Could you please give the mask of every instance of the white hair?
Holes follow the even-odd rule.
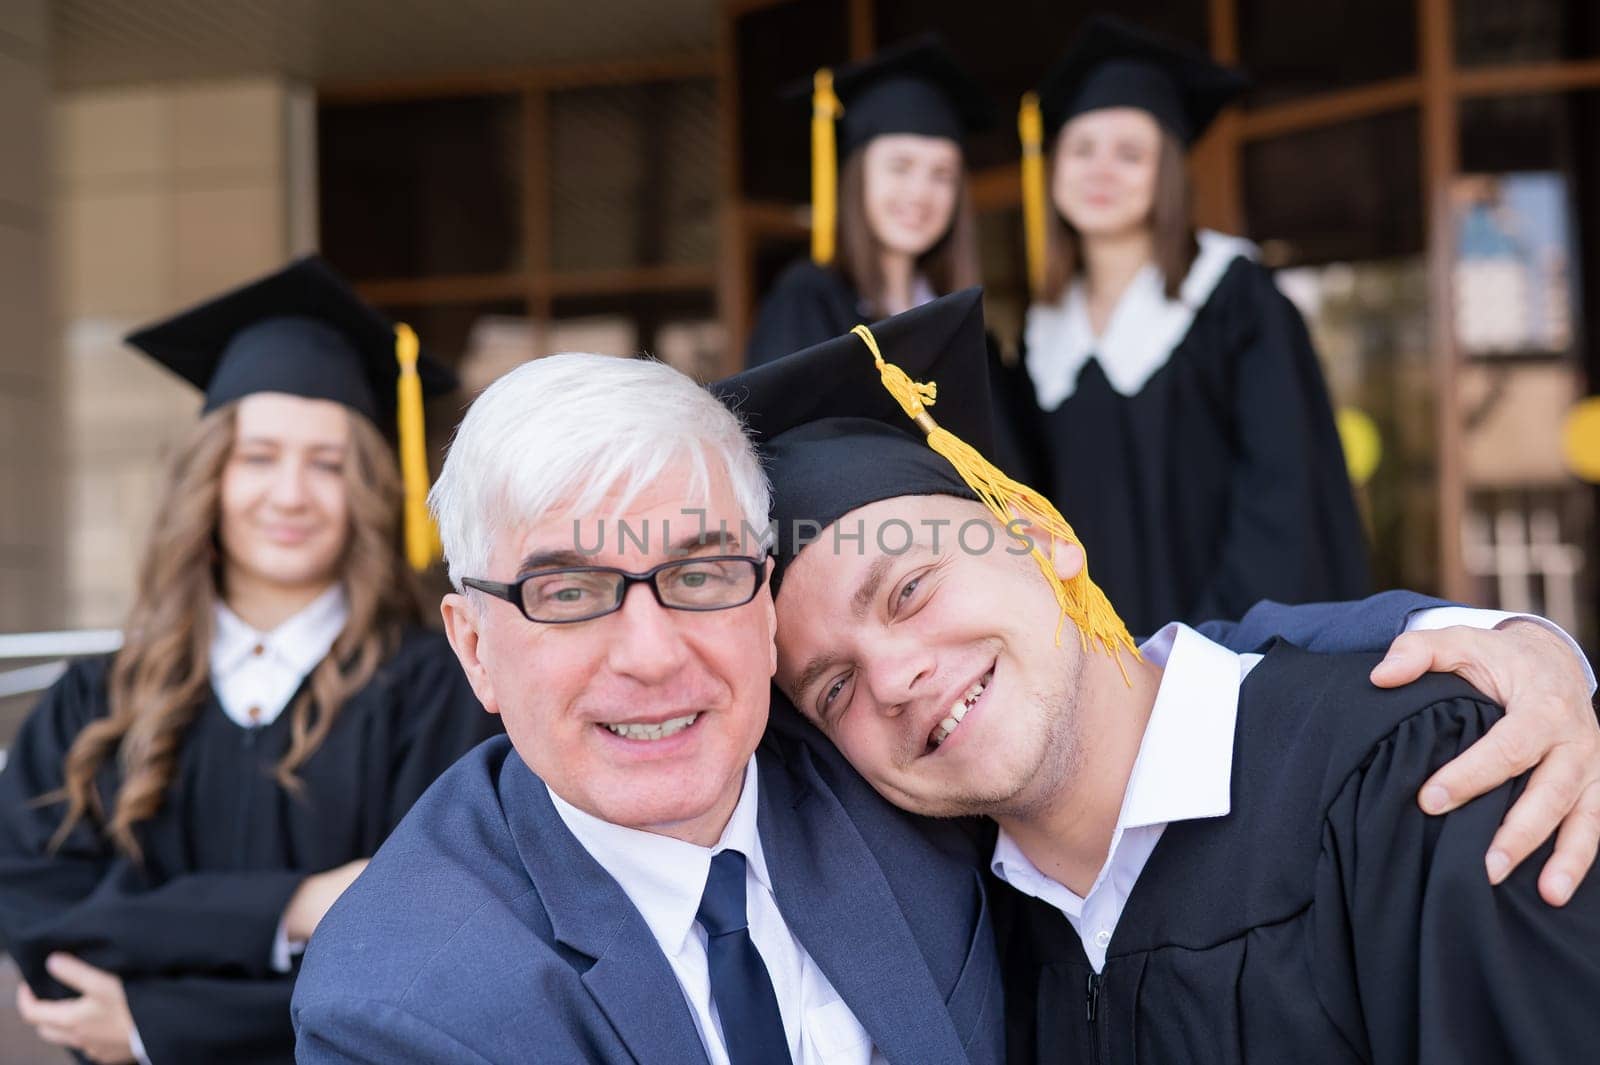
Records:
[[[614,511],[621,512],[674,463],[687,462],[691,475],[684,489],[686,507],[706,499],[712,486],[712,458],[722,463],[745,523],[760,536],[769,526],[770,486],[738,417],[688,376],[659,361],[567,352],[526,362],[492,383],[473,403],[455,433],[443,470],[428,499],[438,525],[452,583],[459,592],[465,576],[485,578],[494,537],[521,523],[538,521],[558,512],[585,515],[615,494]]]

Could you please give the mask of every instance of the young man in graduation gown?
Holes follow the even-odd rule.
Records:
[[[497,729],[478,705],[442,634],[427,630],[400,541],[402,478],[384,431],[394,427],[401,379],[394,328],[313,257],[135,334],[130,342],[205,392],[203,417],[177,449],[120,651],[111,657],[75,662],[23,723],[0,778],[0,946],[14,957],[27,984],[17,997],[22,1017],[45,1039],[103,1063],[284,1063],[294,1055],[289,1003],[302,945],[327,907],[443,768]],[[418,397],[453,387],[449,369],[421,355]]]
[[[1137,650],[1109,603],[1089,579],[1081,545],[1047,501],[995,471],[965,442],[988,443],[977,294],[962,294],[736,379],[732,388],[764,448],[776,489],[779,685],[884,797],[931,817],[985,814],[1000,826],[990,862],[1007,989],[1008,1053],[1012,1061],[1199,1062],[1543,1062],[1584,1060],[1600,1042],[1600,888],[1584,882],[1559,909],[1540,900],[1536,868],[1484,871],[1485,851],[1528,778],[1521,775],[1439,818],[1422,813],[1416,794],[1433,773],[1501,720],[1501,708],[1461,681],[1437,675],[1392,691],[1372,687],[1373,655],[1313,655],[1280,641],[1241,655],[1175,623]]]

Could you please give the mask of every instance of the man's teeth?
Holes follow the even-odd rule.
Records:
[[[942,744],[957,728],[972,707],[985,690],[993,675],[991,670],[970,688],[950,709],[949,713],[935,728],[932,734],[932,741],[935,746]]]
[[[676,734],[695,722],[699,714],[691,714],[656,723],[644,724],[605,724],[604,727],[620,737],[637,740],[658,740]]]

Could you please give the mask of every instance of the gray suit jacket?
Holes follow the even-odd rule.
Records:
[[[320,926],[304,960],[293,1002],[298,1061],[306,1065],[361,1062],[623,1063],[685,1065],[707,1059],[669,962],[623,891],[566,830],[541,783],[502,737],[479,747],[438,779]],[[778,905],[791,929],[890,1062],[906,1065],[1001,1061],[1003,1012],[999,970],[980,877],[982,841],[963,824],[918,822],[881,801],[791,709],[779,705],[757,756],[761,782],[758,823]]]

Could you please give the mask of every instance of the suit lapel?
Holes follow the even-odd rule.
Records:
[[[929,1065],[967,1060],[959,1035],[895,897],[869,849],[837,801],[811,768],[808,754],[798,747],[787,760],[765,746],[757,754],[761,779],[758,824],[778,906],[790,928],[889,1061]]]
[[[506,759],[499,783],[501,798],[523,864],[548,913],[556,941],[595,961],[580,979],[637,1061],[709,1062],[677,978],[646,923],[621,888],[573,837],[555,810],[544,785],[514,753]]]

